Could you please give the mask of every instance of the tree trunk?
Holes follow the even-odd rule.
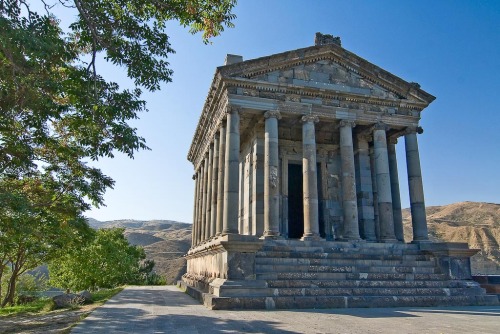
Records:
[[[8,304],[13,307],[14,303],[15,291],[18,275],[19,277],[19,272],[17,268],[13,270],[12,274],[9,280],[8,287],[6,294],[2,303],[0,307],[3,308]]]

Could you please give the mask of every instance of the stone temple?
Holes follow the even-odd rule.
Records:
[[[415,83],[405,81],[343,48],[338,37],[317,33],[314,46],[246,61],[239,55],[228,55],[224,66],[217,67],[188,155],[194,166],[195,193],[192,247],[186,255],[187,271],[179,285],[211,309],[251,308],[256,309],[463,305],[490,305],[498,303],[498,297],[487,295],[471,278],[469,258],[477,252],[460,243],[435,243],[429,242],[417,135],[423,133],[419,123],[422,112],[435,98]],[[411,243],[405,243],[402,219],[396,148],[398,142],[404,142],[413,232]]]

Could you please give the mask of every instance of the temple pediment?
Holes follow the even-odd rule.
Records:
[[[301,88],[319,90],[324,93],[370,97],[381,99],[397,100],[426,106],[436,98],[421,89],[418,84],[408,82],[390,73],[337,45],[328,44],[296,50],[270,56],[236,63],[217,68],[222,78],[233,82],[241,81],[242,84],[249,85],[267,84],[276,89],[286,89]]]

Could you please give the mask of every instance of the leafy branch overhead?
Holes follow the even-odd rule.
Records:
[[[211,37],[217,36],[227,27],[232,27],[234,0],[0,0],[0,197],[11,201],[0,210],[0,236],[6,237],[7,223],[23,222],[44,217],[46,223],[57,222],[61,224],[79,220],[91,204],[98,206],[103,205],[103,196],[106,189],[112,187],[115,182],[90,163],[104,157],[112,158],[117,151],[132,158],[138,150],[148,149],[145,139],[127,122],[138,118],[140,112],[146,111],[146,103],[141,97],[141,89],[157,91],[162,82],[171,82],[173,72],[168,63],[168,55],[174,53],[166,28],[167,21],[176,20],[183,26],[189,26],[191,33],[202,32],[202,42],[209,43]],[[126,69],[128,76],[135,84],[132,89],[121,89],[118,83],[106,80],[100,73],[95,60],[101,58],[118,67]],[[34,197],[31,192],[35,184],[40,190],[41,197]],[[68,27],[61,27],[63,18],[74,18]],[[0,281],[4,264],[11,260],[0,263]],[[0,251],[0,257],[9,257]]]

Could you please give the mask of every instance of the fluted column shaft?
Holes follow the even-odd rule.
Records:
[[[428,241],[428,235],[423,187],[417,138],[416,133],[419,129],[410,130],[405,136],[405,144],[409,187],[410,201],[412,217],[413,241],[416,242]]]
[[[194,246],[196,243],[196,234],[197,222],[196,224],[197,216],[197,212],[198,186],[199,184],[197,174],[194,174],[192,178],[195,182],[194,197],[193,219],[192,226],[192,242],[191,246]]]
[[[393,216],[394,226],[395,235],[397,240],[404,242],[404,235],[401,202],[399,183],[398,168],[397,162],[396,149],[397,139],[391,138],[388,145],[388,154],[390,174],[392,197]]]
[[[208,154],[207,154],[204,160],[203,167],[203,180],[202,193],[201,214],[201,219],[200,238],[200,242],[203,242],[205,240],[206,220],[206,210],[207,188],[207,182],[208,176],[207,178],[208,168]]]
[[[197,211],[196,220],[195,241],[196,245],[200,243],[201,239],[201,227],[202,213],[201,215],[202,208],[203,188],[202,190],[203,184],[203,168],[204,167],[200,166],[197,173],[198,184],[197,197]]]
[[[374,127],[373,135],[374,141],[374,154],[375,172],[377,181],[378,193],[378,200],[380,231],[380,240],[384,242],[391,242],[396,241],[394,230],[391,184],[389,166],[386,133],[386,128],[384,124],[379,124]]]
[[[359,231],[358,214],[356,190],[355,171],[354,157],[353,144],[352,129],[355,125],[355,122],[342,120],[340,123],[340,147],[341,157],[342,179],[342,198],[343,208],[344,224],[343,239],[352,240],[360,240]]]
[[[207,181],[206,210],[205,233],[205,240],[207,240],[212,236],[210,232],[211,232],[211,204],[212,188],[212,184],[213,152],[213,143],[209,147],[208,157],[207,174]]]
[[[370,157],[369,150],[369,141],[372,137],[365,134],[356,136],[356,145],[357,170],[356,177],[358,208],[358,214],[361,237],[368,241],[375,241],[376,239],[374,213],[373,192]]]
[[[301,240],[315,239],[319,239],[319,225],[318,202],[317,179],[316,147],[315,132],[315,125],[319,120],[317,116],[310,115],[302,116],[302,122],[303,160],[302,164],[303,168],[303,179],[304,223],[304,234]]]
[[[216,134],[214,138],[213,150],[212,167],[211,166],[212,171],[212,175],[211,182],[212,182],[211,189],[211,209],[210,216],[211,214],[210,223],[210,236],[212,237],[216,235],[217,204],[218,182],[218,176],[219,154],[219,134]]]
[[[229,107],[227,115],[227,125],[225,163],[224,188],[224,204],[223,227],[223,234],[238,233],[238,229],[239,189],[239,163],[240,135],[239,131],[240,119],[239,110],[233,107]]]
[[[217,194],[216,227],[216,235],[221,235],[223,228],[224,192],[224,184],[225,162],[225,153],[226,147],[225,143],[226,139],[226,127],[223,123],[219,130],[219,148],[218,171],[218,179]]]
[[[264,237],[276,237],[280,236],[279,225],[279,179],[278,175],[279,161],[278,138],[278,120],[282,118],[278,111],[268,111],[264,114],[265,120],[265,133],[264,144],[265,148],[264,167]]]

